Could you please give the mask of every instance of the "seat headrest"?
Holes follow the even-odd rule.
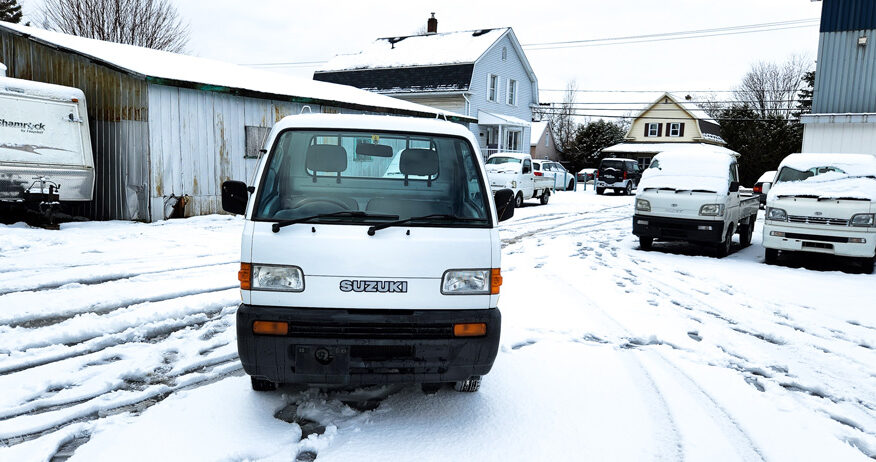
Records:
[[[318,172],[333,172],[338,173],[347,170],[347,155],[346,151],[342,146],[323,144],[318,144],[309,146],[306,155],[306,168],[311,171]]]
[[[414,149],[412,148],[403,150],[400,155],[399,168],[400,172],[405,175],[422,176],[433,176],[438,174],[439,167],[438,156],[436,151],[425,149]]]

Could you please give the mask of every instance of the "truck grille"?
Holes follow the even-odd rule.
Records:
[[[289,323],[288,335],[293,337],[306,338],[339,339],[354,339],[358,338],[381,339],[441,339],[453,337],[453,328],[451,324],[434,324],[370,323],[341,323],[325,324],[294,323]]]
[[[849,220],[845,219],[830,218],[824,217],[802,216],[798,216],[788,215],[788,222],[798,223],[819,224],[823,225],[844,226],[848,226]]]

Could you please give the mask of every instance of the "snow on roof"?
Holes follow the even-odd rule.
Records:
[[[55,100],[63,100],[69,102],[73,99],[85,99],[83,92],[77,88],[69,87],[13,78],[0,77],[0,94],[25,95]]]
[[[530,145],[535,146],[539,141],[543,135],[548,126],[548,122],[544,121],[540,122],[531,122],[531,140]]]
[[[508,28],[489,29],[462,31],[402,37],[382,38],[375,41],[359,53],[335,56],[316,72],[360,69],[426,66],[460,63],[473,63],[510,29]]]
[[[734,160],[734,156],[729,153],[705,150],[677,149],[670,149],[656,155],[652,161],[649,168],[644,171],[638,188],[643,191],[647,189],[671,188],[679,190],[704,190],[722,194],[727,192],[729,187],[729,167]]]
[[[717,124],[718,123],[693,101],[688,101],[683,98],[680,98],[676,95],[671,93],[667,93],[673,100],[681,106],[695,118],[699,120],[703,120]]]
[[[615,154],[618,153],[643,154],[654,154],[666,151],[688,151],[696,154],[707,153],[715,153],[728,154],[735,157],[739,157],[739,153],[723,147],[715,145],[703,143],[630,143],[622,143],[603,149],[602,152]]]
[[[253,69],[224,62],[174,53],[74,36],[0,21],[0,29],[5,29],[29,36],[38,41],[71,51],[120,68],[133,74],[175,81],[234,88],[269,94],[313,99],[325,102],[338,102],[340,107],[349,104],[430,114],[441,114],[450,117],[468,118],[461,115],[369,92],[352,87],[293,77],[266,71]]]

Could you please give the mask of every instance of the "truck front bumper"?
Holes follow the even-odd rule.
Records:
[[[724,221],[710,220],[699,220],[639,215],[633,215],[633,234],[640,237],[651,238],[663,240],[679,240],[691,242],[712,243],[722,242],[724,234]]]
[[[815,227],[801,227],[767,221],[763,227],[763,247],[768,248],[789,251],[801,251],[851,257],[873,257],[876,252],[876,231],[871,228],[835,227],[827,225]]]
[[[470,310],[358,310],[257,306],[241,304],[237,312],[238,351],[244,370],[250,375],[280,383],[367,385],[371,384],[453,382],[489,373],[497,354],[501,327],[501,316],[498,309]],[[253,334],[254,321],[286,322],[289,326],[289,334],[281,336]],[[487,325],[486,335],[481,337],[454,337],[453,325],[457,323],[482,323]]]

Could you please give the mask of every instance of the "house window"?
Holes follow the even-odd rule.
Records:
[[[510,131],[510,129],[507,133],[506,145],[506,149],[510,151],[515,152],[519,150],[520,132],[518,131]]]
[[[544,146],[547,147],[549,146],[550,137],[550,133],[546,133],[544,139]]]
[[[673,137],[680,137],[684,136],[684,123],[672,123],[668,125],[668,136]]]
[[[646,123],[645,126],[645,137],[658,137],[662,136],[662,124],[658,123]]]
[[[489,74],[488,79],[487,100],[495,102],[497,101],[498,91],[498,75]]]
[[[501,58],[503,62],[507,60],[507,47],[503,47],[502,52]]]
[[[507,104],[516,106],[517,102],[517,81],[509,78],[508,82],[507,99]]]
[[[647,169],[650,165],[651,161],[651,157],[641,157],[637,159],[640,169],[641,170]]]

